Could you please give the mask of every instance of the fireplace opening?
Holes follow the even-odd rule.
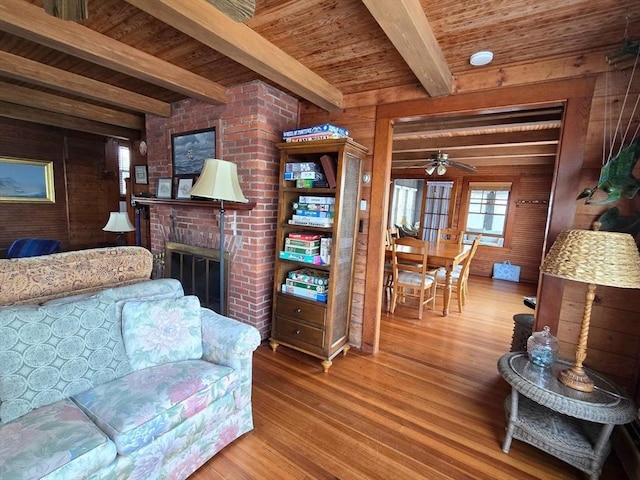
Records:
[[[220,312],[220,288],[219,284],[220,266],[220,253],[218,249],[194,246],[172,242],[167,242],[165,252],[164,277],[177,279],[181,282],[186,295],[196,295],[199,299],[202,306],[208,308],[226,316],[228,309],[228,288],[229,256],[228,252],[224,252],[225,257],[224,288],[225,312]]]

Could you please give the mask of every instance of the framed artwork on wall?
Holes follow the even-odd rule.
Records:
[[[204,130],[194,131],[177,134],[173,134],[171,138],[172,148],[173,176],[198,175],[201,173],[205,158],[216,158],[216,132],[214,127]]]
[[[175,199],[190,199],[191,197],[189,193],[193,185],[193,178],[179,178],[177,188],[176,195]]]
[[[156,196],[159,198],[172,199],[172,178],[159,178],[158,181],[157,192]]]
[[[135,183],[138,184],[148,184],[148,174],[147,165],[136,165],[135,167],[134,165],[135,179]]]
[[[9,157],[0,157],[0,202],[13,203],[26,203],[30,202],[55,203],[54,180],[53,162]]]

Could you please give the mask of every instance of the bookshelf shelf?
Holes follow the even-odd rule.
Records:
[[[348,350],[349,328],[354,271],[362,165],[368,150],[347,138],[340,139],[278,144],[281,156],[279,188],[279,200],[274,277],[273,319],[270,345],[275,352],[280,345],[298,350],[321,359],[323,370],[327,372],[335,356]],[[296,180],[285,180],[285,173],[300,168],[315,168],[335,187],[296,188]],[[313,270],[328,282],[321,289],[309,284],[314,282]],[[303,222],[328,223],[325,226],[289,224],[294,214]],[[305,269],[311,271],[310,280],[300,282],[296,274]],[[312,259],[319,264],[301,260]],[[300,259],[280,257],[296,257],[296,251]],[[325,170],[333,166],[333,172]]]

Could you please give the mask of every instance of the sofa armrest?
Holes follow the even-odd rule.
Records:
[[[221,315],[207,308],[201,308],[203,359],[218,364],[236,368],[238,359],[251,357],[253,351],[259,346],[261,339],[258,330],[254,327]]]

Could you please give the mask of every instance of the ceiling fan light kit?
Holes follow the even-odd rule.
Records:
[[[437,153],[429,157],[429,163],[424,165],[425,171],[428,175],[432,175],[434,172],[441,176],[447,172],[447,167],[452,167],[464,170],[470,173],[476,173],[476,166],[449,160],[449,154],[438,151]]]
[[[470,58],[470,64],[473,66],[483,66],[489,64],[493,59],[493,52],[489,51],[479,51],[472,54]]]

